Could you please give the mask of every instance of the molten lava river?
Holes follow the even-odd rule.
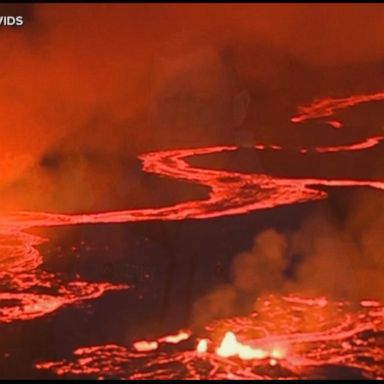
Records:
[[[384,379],[384,308],[381,303],[368,299],[358,303],[338,302],[323,298],[268,295],[258,298],[257,311],[246,316],[217,320],[209,324],[198,335],[188,330],[150,340],[138,340],[131,345],[90,345],[77,348],[70,359],[36,362],[35,369],[48,370],[61,377],[84,377],[138,379],[212,379],[325,378],[334,367],[345,370],[347,377]],[[140,156],[144,171],[175,179],[210,187],[210,193],[206,200],[184,202],[167,207],[126,210],[91,214],[72,215],[28,212],[9,214],[0,218],[0,324],[27,321],[49,315],[63,307],[85,300],[95,300],[106,292],[129,289],[128,285],[87,282],[80,279],[64,282],[54,273],[43,270],[43,257],[36,247],[46,240],[27,231],[34,227],[47,227],[99,223],[116,223],[158,220],[204,219],[227,215],[242,214],[255,210],[327,198],[327,193],[315,187],[320,186],[336,187],[361,186],[384,190],[384,181],[361,179],[278,178],[263,174],[247,174],[193,167],[188,164],[187,157],[236,150],[236,147],[212,147],[193,149],[171,150],[149,153]],[[300,108],[291,122],[297,124],[310,120],[322,119],[334,128],[343,129],[343,123],[333,118],[339,111],[363,103],[384,101],[384,92],[370,95],[359,95],[338,99],[322,99]],[[297,148],[305,160],[306,153],[311,150],[319,153],[368,150],[377,145],[384,137],[376,136],[348,145],[311,148]],[[256,144],[255,150],[271,149],[283,151],[284,147]]]

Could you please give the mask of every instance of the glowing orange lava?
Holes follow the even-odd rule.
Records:
[[[328,123],[326,124],[329,124],[332,128],[337,129],[341,128],[342,127],[342,123],[340,121],[334,120],[330,120],[326,122]]]
[[[208,350],[208,340],[206,339],[200,339],[198,343],[196,348],[196,352],[199,354],[202,353],[206,353]]]
[[[18,320],[31,320],[51,313],[63,307],[80,301],[98,298],[107,291],[124,289],[128,286],[106,283],[89,283],[79,280],[67,283],[61,282],[54,274],[45,272],[41,267],[43,263],[43,258],[36,247],[46,239],[24,232],[28,228],[34,224],[33,219],[30,223],[24,221],[22,214],[19,220],[12,218],[2,218],[0,222],[0,264],[1,268],[0,277],[3,284],[0,293],[0,322],[9,323]],[[43,287],[47,292],[45,294],[37,291]]]
[[[366,299],[357,310],[344,303],[332,303],[325,299],[305,299],[293,296],[260,302],[259,311],[247,317],[226,319],[206,326],[210,336],[200,340],[193,350],[181,351],[182,341],[192,337],[190,332],[184,330],[157,340],[136,342],[131,350],[117,345],[83,347],[74,351],[74,361],[43,362],[36,365],[37,369],[50,369],[58,375],[89,375],[99,378],[159,379],[196,378],[236,379],[299,378],[311,377],[307,367],[333,365],[357,369],[366,378],[384,378],[384,351],[377,344],[377,338],[382,337],[384,330],[384,311],[381,304]],[[63,284],[55,274],[44,272],[42,256],[36,248],[44,239],[26,232],[29,228],[93,223],[110,223],[163,220],[201,219],[246,213],[250,211],[326,198],[326,192],[318,190],[315,186],[363,186],[384,190],[384,180],[363,180],[300,178],[280,178],[262,174],[248,174],[192,167],[185,161],[188,157],[236,150],[234,146],[220,147],[174,150],[149,153],[140,156],[144,171],[175,179],[209,187],[210,191],[206,200],[191,201],[160,208],[134,209],[99,213],[71,215],[48,213],[22,212],[0,217],[0,278],[3,284],[0,293],[0,322],[8,323],[18,320],[29,320],[52,313],[62,307],[82,300],[97,298],[107,291],[124,289],[128,286],[105,283],[88,283],[79,280]],[[308,106],[299,107],[299,114],[290,120],[295,123],[331,116],[335,111],[371,101],[384,101],[384,92],[370,95],[360,95],[343,98],[318,100]],[[362,142],[345,146],[321,147],[314,149],[319,153],[368,149],[378,144],[383,136],[369,137]],[[284,150],[282,146],[257,144],[256,149]],[[332,120],[327,122],[335,128],[341,128],[342,122]],[[164,344],[176,349],[172,352],[161,352]],[[304,154],[309,150],[303,147],[300,152]],[[46,289],[47,293],[41,294],[40,288]]]
[[[308,105],[298,107],[298,115],[291,118],[291,122],[297,123],[303,122],[307,120],[320,118],[325,117],[332,116],[336,111],[352,107],[359,104],[364,103],[375,101],[384,101],[384,92],[378,92],[373,94],[358,95],[354,95],[349,97],[339,98],[333,98],[317,99],[312,103]],[[339,127],[339,124],[336,125]]]
[[[158,349],[161,344],[177,344],[181,342],[190,338],[192,333],[188,330],[181,330],[175,334],[167,335],[156,340],[149,341],[145,340],[135,342],[133,345],[134,349],[139,352],[150,352]]]
[[[169,343],[172,344],[176,344],[181,342],[182,341],[189,339],[191,335],[191,332],[188,330],[183,330],[173,335],[168,335],[158,340],[161,342]]]
[[[159,347],[158,342],[154,341],[138,341],[133,344],[134,349],[135,349],[139,352],[147,352],[156,350]]]
[[[313,378],[314,370],[323,368],[323,378],[327,378],[327,367],[331,366],[345,370],[358,371],[363,379],[384,378],[384,349],[379,347],[377,343],[384,331],[384,307],[380,305],[368,306],[363,301],[359,307],[345,302],[333,302],[323,298],[311,299],[294,296],[277,297],[271,295],[258,299],[256,311],[248,316],[218,320],[208,324],[205,331],[209,336],[196,340],[195,349],[190,349],[176,345],[174,350],[162,350],[160,344],[156,351],[144,352],[113,345],[78,348],[75,352],[73,361],[42,362],[35,366],[39,369],[48,369],[61,376],[72,377],[85,374],[101,378],[150,379],[282,379]],[[315,375],[322,374],[320,369]]]

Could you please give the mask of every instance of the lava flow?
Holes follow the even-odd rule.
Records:
[[[371,94],[355,95],[342,98],[332,98],[318,99],[309,105],[301,106],[298,109],[299,114],[291,118],[291,122],[298,123],[313,119],[332,116],[336,111],[352,107],[359,104],[375,101],[384,101],[384,92],[376,92],[378,93]],[[338,121],[328,121],[326,122],[335,128],[339,128],[343,125]]]
[[[384,308],[378,302],[362,302],[358,306],[343,302],[331,302],[323,298],[309,299],[292,296],[280,297],[271,295],[258,299],[255,305],[256,310],[248,316],[219,320],[209,324],[203,332],[204,338],[191,336],[182,346],[181,341],[172,348],[167,347],[163,338],[153,342],[157,348],[138,351],[136,347],[132,348],[116,345],[84,347],[74,350],[74,359],[70,361],[41,362],[36,365],[38,369],[54,371],[57,375],[66,377],[87,376],[99,378],[150,379],[291,379],[331,378],[338,372],[339,377],[353,375],[368,379],[380,379],[384,377],[384,351],[382,347],[384,340]]]
[[[117,345],[96,346],[80,348],[75,351],[75,360],[37,364],[38,369],[50,369],[59,375],[91,375],[97,377],[140,378],[287,378],[327,376],[324,372],[313,373],[314,367],[341,366],[357,370],[365,377],[382,379],[384,366],[383,349],[378,343],[384,332],[384,310],[379,304],[364,301],[358,309],[343,303],[329,303],[324,300],[303,300],[293,297],[266,299],[258,304],[259,310],[248,317],[223,320],[207,327],[206,334],[192,348],[182,351],[181,347],[193,339],[188,331],[151,341],[137,341],[133,350]],[[144,171],[183,181],[207,186],[210,190],[207,199],[176,204],[168,207],[124,210],[111,212],[70,215],[48,213],[20,212],[0,218],[0,322],[9,323],[18,320],[29,320],[49,314],[64,306],[81,300],[97,298],[108,290],[126,289],[126,286],[106,283],[88,283],[81,280],[64,283],[54,274],[43,270],[43,257],[36,247],[45,240],[26,232],[29,228],[90,223],[107,223],[166,220],[200,219],[247,213],[254,210],[321,199],[327,196],[326,192],[318,190],[315,186],[364,186],[384,190],[384,180],[369,180],[280,178],[262,174],[248,174],[192,167],[185,161],[188,157],[236,150],[236,146],[207,148],[171,150],[150,153],[140,156]],[[364,102],[384,100],[384,92],[371,95],[353,96],[348,98],[319,100],[310,106],[299,109],[300,115],[292,118],[292,122],[331,116],[335,111]],[[361,143],[315,149],[318,153],[358,150],[366,149],[378,144],[382,137],[371,137]],[[280,146],[274,145],[273,150],[285,150]],[[258,149],[266,148],[258,144]],[[341,123],[333,126],[341,127]]]
[[[53,274],[39,269],[43,263],[43,258],[36,247],[45,240],[40,237],[24,232],[26,228],[25,223],[17,225],[10,221],[3,221],[0,225],[0,250],[1,254],[0,263],[1,267],[0,276],[0,323],[8,323],[18,320],[29,320],[49,314],[66,305],[72,304],[79,301],[97,298],[107,291],[127,288],[126,286],[107,283],[89,283],[79,280],[65,283],[61,281]]]

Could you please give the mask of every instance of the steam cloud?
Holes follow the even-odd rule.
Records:
[[[346,214],[341,218],[326,204],[319,205],[309,217],[302,222],[298,230],[291,233],[281,233],[272,228],[256,235],[252,249],[234,256],[232,267],[232,279],[230,284],[217,287],[195,303],[195,313],[194,320],[196,325],[202,325],[214,318],[224,317],[250,311],[255,306],[257,297],[271,293],[287,294],[293,293],[310,297],[323,296],[334,299],[347,300],[354,302],[366,299],[384,300],[384,283],[382,278],[384,271],[384,259],[382,253],[384,246],[382,231],[384,223],[384,198],[373,190],[356,191],[349,200],[347,205]]]

